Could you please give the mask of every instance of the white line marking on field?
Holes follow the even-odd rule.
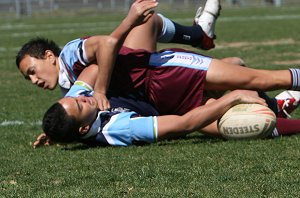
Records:
[[[5,121],[1,121],[0,124],[1,127],[6,126],[16,126],[23,125],[27,124],[26,125],[36,126],[40,125],[39,126],[43,123],[41,121],[29,122],[22,121],[18,120],[3,120]]]
[[[300,19],[300,15],[273,15],[269,16],[256,16],[240,17],[220,17],[219,21],[230,21],[228,22],[237,21],[250,21],[264,20],[262,21],[269,20],[279,20],[296,19]]]
[[[300,19],[300,15],[270,15],[266,16],[242,16],[222,17],[221,15],[219,19],[218,17],[218,22],[226,22],[243,21],[259,21],[257,20],[264,21],[281,20],[299,19]],[[188,18],[184,18],[186,19],[180,18],[173,18],[171,19],[177,22],[186,22],[191,21],[194,19]]]
[[[108,22],[91,22],[77,23],[79,22],[73,23],[69,23],[47,24],[37,24],[39,25],[31,24],[26,24],[22,23],[18,24],[12,24],[8,23],[0,25],[0,30],[13,30],[20,29],[23,33],[25,29],[34,29],[38,27],[39,29],[43,28],[52,29],[57,29],[61,32],[63,30],[58,28],[67,28],[68,30],[77,29],[82,29],[82,28],[86,29],[93,28],[108,27],[110,28],[115,27],[121,22],[119,21],[110,21]],[[298,14],[296,15],[278,15],[256,16],[244,16],[246,17],[241,16],[223,17],[222,16],[217,20],[220,21],[234,21],[265,20],[279,20],[296,19],[300,19],[300,15]],[[190,18],[172,18],[172,20],[179,21],[191,21],[194,19]]]

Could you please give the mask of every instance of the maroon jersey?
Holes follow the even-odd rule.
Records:
[[[126,47],[122,47],[117,58],[109,89],[119,91],[123,93],[127,93],[138,92],[145,96],[146,99],[155,106],[161,115],[170,114],[182,115],[192,109],[201,105],[203,101],[203,96],[204,82],[211,58],[200,55],[196,53],[187,51],[180,49],[168,49],[153,53],[143,50],[134,50]]]

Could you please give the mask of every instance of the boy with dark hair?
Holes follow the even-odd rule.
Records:
[[[156,14],[151,10],[156,7],[158,3],[154,0],[138,0],[133,3],[127,16],[117,28],[108,36],[95,36],[76,39],[68,43],[58,55],[57,49],[53,49],[41,39],[35,39],[24,45],[17,55],[16,64],[26,79],[30,79],[32,83],[45,89],[54,89],[57,84],[61,87],[64,94],[77,79],[81,72],[92,63],[96,63],[99,68],[97,79],[95,83],[95,91],[100,101],[104,99],[103,106],[110,107],[105,98],[105,94],[110,78],[110,72],[112,69],[116,53],[124,42],[124,46],[134,49],[144,49],[150,51],[156,51],[156,41],[171,43],[187,44],[199,47],[203,49],[210,49],[214,47],[214,28],[216,19],[220,9],[220,4],[219,0],[208,0],[203,11],[200,8],[195,17],[195,25],[191,26],[182,26],[159,14]],[[42,56],[36,56],[30,49],[30,45],[39,42],[42,47],[40,52]],[[51,73],[48,77],[43,73]]]
[[[27,55],[29,55],[38,59],[43,59],[45,54],[46,50],[51,50],[55,56],[59,56],[59,55],[61,52],[61,50],[57,44],[53,41],[49,40],[45,38],[39,38],[38,36],[38,38],[30,40],[30,41],[23,45],[21,49],[18,53],[16,57],[16,64],[18,68],[20,67],[20,63],[23,58]]]
[[[77,97],[66,97],[60,100],[51,107],[45,114],[43,121],[43,129],[48,136],[53,140],[63,143],[74,142],[81,142],[90,145],[96,145],[101,146],[105,145],[118,146],[128,146],[137,143],[143,142],[152,143],[160,140],[181,137],[196,130],[203,128],[208,125],[214,122],[214,131],[218,134],[215,120],[219,119],[230,107],[240,103],[258,103],[266,106],[264,101],[255,92],[249,91],[242,91],[240,90],[231,92],[221,98],[206,105],[194,109],[181,116],[172,115],[158,116],[142,117],[135,112],[125,109],[120,108],[109,111],[99,111],[95,98],[87,96],[81,95]],[[203,112],[207,112],[204,116]]]
[[[79,137],[76,133],[71,132],[76,130],[78,127],[79,129],[79,125],[74,117],[68,115],[63,107],[63,106],[58,103],[56,103],[50,107],[47,112],[47,117],[44,118],[43,123],[43,128],[47,129],[49,135],[53,137],[54,137],[54,141],[64,140],[64,142],[71,142],[75,140],[73,139],[78,139]],[[60,133],[55,134],[55,132],[59,132]]]
[[[45,114],[43,120],[43,129],[48,136],[53,140],[66,143],[76,141],[91,145],[97,145],[128,146],[140,142],[156,142],[157,140],[168,139],[183,136],[189,133],[200,129],[202,133],[216,136],[220,136],[217,126],[217,120],[231,107],[240,103],[258,103],[263,105],[267,105],[265,100],[260,97],[255,91],[236,90],[229,93],[216,100],[212,99],[208,100],[205,105],[196,108],[188,112],[181,116],[172,115],[162,116],[155,115],[146,117],[126,108],[115,108],[108,111],[99,111],[96,100],[92,97],[93,91],[77,81],[65,97],[53,105]],[[288,135],[299,133],[300,120],[294,120],[282,118],[277,118],[277,124],[271,136]],[[146,109],[150,108],[147,103],[138,105],[138,107],[142,107]]]

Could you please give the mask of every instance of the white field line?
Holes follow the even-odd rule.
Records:
[[[79,23],[71,23],[49,24],[40,24],[36,25],[30,24],[12,24],[8,23],[6,24],[0,25],[0,29],[2,36],[17,37],[28,36],[33,34],[33,32],[28,30],[37,28],[40,29],[49,29],[42,31],[35,31],[34,35],[40,35],[44,33],[70,33],[75,32],[79,29],[85,29],[93,31],[97,30],[104,27],[107,28],[113,28],[117,26],[121,21],[111,21],[109,22],[101,22]],[[300,19],[300,15],[273,15],[269,16],[258,16],[236,17],[221,17],[217,20],[220,22],[248,21],[256,21],[261,20],[265,21],[276,20],[281,20]],[[192,18],[175,18],[171,19],[178,22],[185,22],[192,21]],[[15,30],[21,32],[10,33],[4,33],[5,30]]]
[[[104,27],[108,28],[114,28],[120,21],[111,21],[109,22],[101,22],[79,23],[68,23],[36,25],[24,24],[8,24],[10,23],[0,25],[0,30],[2,38],[6,36],[9,37],[22,37],[27,36],[42,35],[46,33],[63,33],[67,34],[75,32],[79,29],[86,29],[94,32]],[[221,17],[217,20],[221,22],[244,21],[251,21],[264,20],[262,21],[279,20],[300,19],[300,15],[273,15],[271,16],[261,16],[239,17]],[[188,22],[194,20],[191,18],[175,18],[174,21],[181,22]],[[0,47],[0,52],[4,52],[8,50],[14,51],[19,50],[20,47],[8,48]],[[29,29],[37,28],[41,29],[45,28],[49,30],[37,31],[33,32],[28,30]],[[2,32],[6,30],[16,30],[15,34],[10,32],[8,33]],[[20,29],[24,29],[21,32]]]
[[[227,22],[244,21],[259,21],[257,20],[264,21],[281,20],[299,19],[300,19],[300,15],[298,14],[296,15],[278,15],[254,16],[248,16],[242,17],[244,16],[234,17],[236,16],[228,17],[222,17],[222,15],[218,18],[217,23],[220,22]],[[190,18],[181,19],[183,18],[172,18],[172,20],[177,21],[181,21],[181,22],[185,21],[185,22],[194,20]]]
[[[0,127],[13,126],[26,125],[37,126],[41,126],[42,122],[41,121],[29,122],[22,121],[18,120],[5,120],[0,122]]]
[[[273,15],[269,16],[259,16],[241,17],[221,17],[217,20],[219,21],[224,22],[243,21],[254,21],[261,20],[265,21],[280,20],[300,19],[300,15]]]
[[[17,37],[22,37],[26,36],[39,35],[51,33],[59,33],[68,34],[76,32],[80,29],[81,32],[82,30],[83,29],[88,30],[92,32],[98,31],[102,28],[107,28],[111,29],[115,28],[118,24],[120,22],[116,21],[115,22],[95,23],[81,23],[83,24],[77,23],[66,23],[56,24],[34,25],[20,24],[14,25],[10,24],[0,25],[0,29],[2,36]],[[8,32],[8,33],[2,32],[4,31],[9,31],[7,30],[14,31],[16,32],[14,33]],[[34,29],[39,29],[43,31],[37,31]],[[29,30],[35,30],[34,33]]]
[[[286,45],[292,44],[296,44],[300,43],[290,38],[283,38],[285,39],[275,40],[270,40],[258,42],[239,42],[225,43],[221,43],[217,44],[215,50],[231,48],[237,48],[253,46],[267,46]],[[0,52],[14,51],[12,52],[14,52],[20,49],[20,47],[0,47]],[[64,46],[60,46],[61,48]],[[1,63],[1,59],[0,61]]]

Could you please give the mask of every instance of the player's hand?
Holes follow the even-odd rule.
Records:
[[[236,104],[245,103],[255,103],[260,104],[266,106],[267,106],[267,104],[265,100],[263,98],[259,97],[258,93],[256,91],[246,90],[235,90],[229,93],[233,98],[234,96]]]
[[[43,133],[39,135],[36,140],[33,144],[33,148],[36,148],[42,146],[48,146],[52,144],[53,144],[53,143],[48,136],[44,133]]]
[[[146,22],[154,13],[154,8],[157,7],[158,3],[156,0],[136,0],[132,5],[130,9],[126,18],[126,19],[131,25],[136,26],[140,25]]]
[[[93,97],[97,100],[98,104],[98,108],[103,111],[104,110],[106,110],[110,108],[110,104],[108,99],[107,99],[106,95],[101,93],[95,92],[94,91]]]

